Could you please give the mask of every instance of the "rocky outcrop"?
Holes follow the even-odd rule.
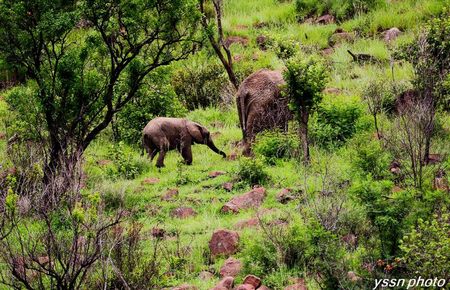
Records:
[[[240,238],[238,232],[223,229],[219,229],[214,232],[209,243],[209,247],[212,255],[214,256],[219,255],[223,255],[228,256],[233,254],[237,252]]]
[[[241,210],[252,208],[257,208],[261,205],[265,198],[266,194],[266,190],[262,187],[258,187],[253,189],[250,191],[242,195],[233,198],[222,207],[221,211],[224,213],[237,213]]]

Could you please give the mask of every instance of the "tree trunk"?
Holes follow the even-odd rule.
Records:
[[[305,165],[308,165],[310,162],[309,141],[308,140],[308,126],[309,114],[308,110],[304,107],[302,107],[299,118],[299,132],[302,145],[303,157],[303,161]]]

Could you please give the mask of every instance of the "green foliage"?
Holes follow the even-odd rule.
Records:
[[[283,60],[287,60],[290,58],[294,57],[296,53],[300,50],[300,44],[298,41],[291,39],[281,38],[274,36],[273,35],[269,41],[269,44],[270,48],[274,51],[278,58],[282,59]]]
[[[286,94],[290,100],[291,109],[297,114],[304,109],[309,110],[314,108],[319,104],[322,99],[322,92],[325,87],[327,80],[326,68],[323,62],[320,58],[313,56],[298,56],[290,59],[286,64],[286,70],[283,74],[286,82]]]
[[[317,0],[296,0],[295,3],[297,12],[300,19],[313,16],[320,16],[326,13],[330,13],[331,14],[341,21],[349,18],[355,15],[365,13],[375,8],[380,6],[385,1],[379,0],[327,0],[323,1]]]
[[[132,100],[116,115],[116,119],[113,125],[113,129],[118,139],[126,142],[129,144],[141,146],[142,130],[150,120],[158,116],[173,117],[178,117],[184,115],[186,111],[177,98],[175,93],[169,82],[170,72],[165,69],[161,69],[150,75],[146,84],[137,92],[136,97]]]
[[[276,164],[276,161],[283,158],[289,158],[294,156],[295,152],[298,147],[298,137],[290,134],[285,134],[278,131],[268,131],[257,135],[255,143],[253,146],[253,150],[257,156],[261,156],[267,164],[273,165]]]
[[[375,227],[377,228],[379,241],[381,245],[381,253],[384,258],[391,258],[397,254],[399,249],[399,242],[403,233],[404,220],[409,213],[412,205],[412,198],[408,192],[402,192],[398,194],[391,193],[393,186],[393,182],[385,180],[379,181],[374,181],[369,178],[367,180],[355,182],[350,189],[350,193],[358,199],[367,209],[367,216]]]
[[[403,237],[400,247],[402,251],[402,260],[410,273],[419,273],[424,276],[429,277],[437,277],[448,280],[450,276],[450,215],[447,208],[443,208],[438,212],[429,220],[418,219],[417,226],[413,227],[409,233]]]
[[[330,148],[343,145],[345,141],[351,138],[356,132],[358,128],[358,121],[363,113],[361,106],[355,102],[346,102],[335,98],[326,102],[322,102],[318,107],[311,123],[311,139],[317,144],[326,148]]]
[[[216,61],[207,58],[206,60],[183,66],[174,72],[172,78],[172,84],[176,93],[186,108],[190,110],[212,106],[217,106],[221,104],[221,95],[225,86],[228,84],[228,79],[224,72],[223,67]]]
[[[140,158],[136,158],[133,151],[122,142],[116,143],[118,144],[111,145],[108,156],[113,162],[113,166],[106,167],[107,175],[111,178],[118,178],[133,179],[149,169],[150,163],[144,159]]]
[[[269,179],[269,175],[264,169],[264,165],[259,159],[251,158],[241,158],[237,172],[237,178],[241,181],[248,184],[253,185],[265,184]]]
[[[390,161],[392,160],[392,157],[388,151],[384,149],[378,140],[373,140],[372,136],[368,136],[367,133],[359,136],[352,141],[353,153],[352,163],[356,171],[359,176],[364,177],[369,175],[376,180],[384,179],[389,177],[390,172],[388,170]]]

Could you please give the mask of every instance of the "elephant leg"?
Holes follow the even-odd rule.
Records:
[[[187,146],[183,146],[181,150],[181,154],[184,160],[187,165],[191,165],[192,163],[192,150],[190,145],[185,145]]]
[[[149,157],[151,162],[152,162],[154,158],[159,151],[158,149],[154,149],[150,152],[149,153]]]
[[[166,166],[164,164],[164,160],[166,152],[164,149],[160,149],[162,150],[159,153],[159,154],[156,165],[159,168]]]
[[[246,135],[244,138],[244,144],[243,155],[246,156],[251,156],[251,150],[252,142],[253,144],[255,138],[256,130],[255,122],[259,122],[258,117],[257,119],[257,114],[249,114],[247,117],[246,131]]]

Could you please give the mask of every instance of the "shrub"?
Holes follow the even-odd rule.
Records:
[[[258,155],[262,157],[267,164],[274,165],[278,159],[285,158],[289,158],[295,155],[295,152],[298,147],[298,138],[292,135],[288,134],[284,134],[277,131],[273,132],[269,131],[257,135],[255,143],[253,147],[253,151]]]
[[[264,166],[262,162],[258,159],[246,158],[242,158],[240,161],[237,173],[237,178],[241,181],[247,183],[251,185],[263,184],[269,180],[269,174],[264,170]]]
[[[137,97],[131,101],[116,115],[116,119],[112,126],[117,139],[124,141],[129,144],[136,145],[141,144],[142,130],[150,120],[158,116],[175,117],[181,116],[185,114],[186,110],[179,101],[174,91],[169,82],[168,72],[161,69],[150,76],[151,81],[137,93]]]
[[[133,155],[133,151],[122,142],[118,142],[120,143],[111,145],[108,157],[114,162],[113,166],[107,167],[107,175],[112,178],[118,178],[133,179],[144,172],[144,171],[149,169],[150,163],[143,158],[139,158]]]
[[[388,151],[383,148],[379,142],[375,140],[371,140],[371,136],[366,135],[368,134],[364,134],[354,139],[352,143],[352,147],[354,147],[354,152],[352,160],[352,164],[358,174],[363,177],[369,175],[371,175],[374,179],[379,180],[389,177],[389,170],[388,172],[389,163],[392,159]]]
[[[447,208],[442,208],[439,214],[435,214],[430,220],[419,220],[416,227],[411,229],[411,232],[404,236],[402,241],[400,247],[403,252],[403,261],[407,269],[412,273],[419,273],[425,277],[437,277],[448,280],[450,276],[450,214]]]
[[[298,16],[301,20],[307,17],[316,16],[320,16],[326,13],[329,13],[336,17],[337,20],[341,21],[352,17],[355,15],[365,13],[381,5],[385,1],[379,0],[327,0],[323,1],[319,0],[296,0],[295,4]]]
[[[182,67],[174,72],[171,82],[176,93],[186,108],[190,110],[212,106],[216,106],[220,104],[221,100],[221,94],[226,84],[228,84],[228,80],[223,71],[223,67],[215,61],[208,59],[193,63]]]
[[[315,143],[324,147],[329,148],[342,145],[345,141],[352,137],[357,130],[358,126],[357,120],[362,116],[363,110],[356,102],[349,103],[338,100],[330,101],[322,102],[319,106],[313,120],[311,128],[311,138]]]

